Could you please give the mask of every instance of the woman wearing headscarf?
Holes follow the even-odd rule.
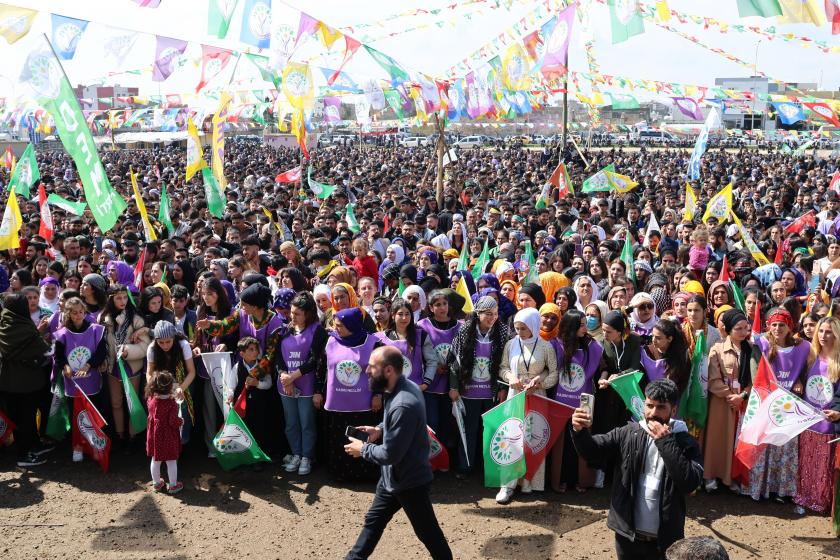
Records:
[[[795,337],[793,323],[790,313],[782,307],[769,310],[766,325],[768,330],[764,335],[756,338],[756,345],[766,357],[780,387],[799,395],[803,394],[802,374],[807,371],[807,364],[811,346],[808,342]],[[799,462],[799,438],[798,435],[782,446],[769,446],[760,454],[758,459],[750,470],[749,486],[742,488],[742,493],[748,494],[755,500],[773,496],[775,500],[782,502],[787,498],[795,497],[797,493]]]
[[[794,266],[783,270],[780,280],[785,289],[787,297],[805,297],[807,294],[807,288],[805,276],[798,270]]]
[[[387,247],[385,257],[380,265],[378,269],[379,289],[382,289],[383,278],[382,278],[385,268],[392,264],[396,264],[399,268],[403,265],[405,258],[405,253],[403,248],[397,244],[392,244]]]
[[[668,318],[675,321],[681,325],[683,325],[687,318],[687,306],[688,302],[693,296],[693,294],[686,292],[678,292],[672,296],[672,307],[671,312],[662,318]]]
[[[347,426],[378,425],[381,418],[382,396],[371,392],[366,371],[372,350],[383,344],[375,337],[368,334],[364,327],[362,310],[357,307],[351,307],[337,312],[334,317],[335,330],[329,334],[325,351],[326,359],[320,362],[313,400],[316,409],[324,408],[324,454],[326,468],[335,479],[347,481],[375,479],[379,473],[378,467],[367,461],[357,461],[343,451],[346,443],[345,431]]]
[[[43,398],[44,392],[48,390],[49,378],[44,369],[44,365],[49,359],[45,355],[50,349],[29,317],[28,305],[24,296],[20,294],[8,294],[4,299],[3,309],[0,313],[0,391],[5,405],[5,410],[9,417],[17,426],[14,433],[17,450],[17,466],[26,468],[42,464],[46,461],[40,455],[47,452],[50,448],[38,446],[38,433],[36,423],[36,412]]]
[[[500,282],[500,294],[513,303],[515,307],[517,301],[517,297],[519,286],[517,282],[513,280],[504,280]]]
[[[517,335],[506,343],[500,365],[499,378],[510,385],[507,400],[524,391],[545,396],[546,390],[552,388],[557,382],[557,361],[555,349],[547,342],[540,337],[540,315],[537,309],[527,308],[518,312],[514,318],[514,328]],[[522,493],[529,493],[533,490],[543,491],[545,479],[545,462],[543,461],[529,482],[525,477],[513,481],[502,487],[495,498],[499,504],[508,504],[517,485],[521,485]]]
[[[353,276],[349,268],[342,266],[336,266],[326,277],[324,283],[331,287],[337,284],[343,283],[345,284],[352,285],[353,281]]]
[[[59,281],[54,278],[48,276],[39,281],[39,287],[40,291],[39,296],[39,306],[50,311],[52,315],[58,312],[60,285]]]
[[[705,397],[708,392],[708,380],[709,354],[712,347],[721,340],[721,333],[715,326],[711,326],[707,318],[707,300],[700,296],[693,295],[687,299],[685,309],[686,317],[681,327],[687,343],[689,359],[693,359],[698,341],[702,332],[704,342],[699,367],[700,383]],[[692,420],[686,418],[686,423],[691,434],[703,449],[703,429],[695,424]]]
[[[480,276],[476,284],[476,286],[479,291],[486,288],[492,288],[498,291],[500,288],[500,284],[498,278],[492,273],[485,273]]]
[[[546,301],[555,301],[554,297],[557,290],[561,288],[568,287],[570,284],[570,279],[560,272],[548,271],[539,275],[540,284]]]
[[[126,287],[131,291],[133,295],[138,295],[139,291],[136,286],[134,280],[134,269],[128,264],[122,261],[110,260],[106,266],[106,275],[112,285],[121,285]]]
[[[554,399],[561,403],[574,408],[579,406],[581,393],[594,394],[594,379],[597,374],[600,378],[606,371],[606,362],[602,363],[603,347],[588,334],[584,314],[574,308],[563,315],[559,325],[559,343],[557,359],[558,369],[558,380]],[[575,484],[579,492],[584,491],[595,483],[595,473],[583,460],[578,457],[573,445],[564,446],[564,442],[571,428],[570,422],[562,427],[554,446],[551,450],[552,463],[550,480],[553,491],[564,493],[568,483]]]
[[[632,331],[638,334],[647,342],[649,342],[654,326],[659,319],[656,314],[655,309],[655,303],[652,297],[647,292],[639,292],[633,296],[629,304],[633,309],[630,315],[630,323]]]
[[[332,330],[331,320],[338,311],[350,308],[359,308],[363,316],[363,325],[368,333],[372,333],[376,332],[376,327],[372,317],[362,309],[356,293],[353,287],[346,283],[337,283],[332,286],[331,291],[331,298],[332,308],[325,313],[325,319],[328,330]]]
[[[413,312],[414,320],[415,323],[419,323],[423,317],[423,313],[426,309],[427,305],[427,301],[426,294],[423,289],[415,285],[405,288],[402,297],[410,306]]]
[[[499,319],[498,304],[495,299],[489,296],[483,296],[476,301],[473,312],[468,316],[455,337],[449,357],[450,372],[449,379],[450,397],[462,398],[465,409],[464,419],[466,438],[466,448],[459,444],[459,458],[456,477],[465,478],[479,463],[482,438],[482,426],[481,415],[492,407],[496,398],[507,394],[501,391],[498,383],[500,366],[504,347],[509,337],[507,326]]]
[[[719,479],[725,486],[733,486],[733,456],[739,420],[761,358],[761,350],[750,342],[750,323],[741,311],[732,309],[722,316],[725,337],[709,350],[708,385],[708,416],[705,428],[704,463],[705,488],[708,492],[717,489]]]
[[[498,307],[499,320],[506,323],[517,311],[514,303],[503,296],[501,296],[497,290],[493,288],[483,288],[478,294],[473,294],[472,299],[474,304],[482,297],[489,296],[497,301]]]
[[[531,283],[526,283],[520,286],[517,296],[517,307],[520,309],[530,308],[539,309],[546,301],[545,294],[539,284]]]
[[[717,309],[722,306],[726,305],[734,307],[735,303],[728,281],[716,280],[710,285],[707,296],[707,302],[708,316],[713,317]]]
[[[591,337],[603,345],[604,340],[603,325],[603,320],[609,312],[606,303],[600,300],[596,300],[585,307],[584,312],[587,325],[587,329]]]
[[[577,298],[575,306],[579,311],[584,311],[589,304],[599,299],[599,291],[594,281],[589,276],[579,276],[574,280],[573,289],[576,294]]]
[[[168,284],[164,282],[159,282],[151,286],[158,289],[162,295],[162,307],[170,311],[174,310],[173,309],[171,298],[171,290]]]

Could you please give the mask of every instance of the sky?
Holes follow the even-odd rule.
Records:
[[[221,40],[207,35],[207,0],[163,0],[157,9],[141,8],[129,0],[10,0],[6,3],[41,10],[29,35],[11,46],[0,40],[0,55],[5,62],[0,70],[0,95],[10,97],[23,93],[17,83],[21,65],[29,46],[39,33],[51,34],[50,12],[91,21],[72,60],[62,62],[72,85],[94,83],[140,87],[141,95],[193,92],[200,76],[200,44],[214,45],[237,50],[258,50],[239,41],[244,0],[239,0],[227,39]],[[746,77],[752,71],[656,26],[646,23],[646,33],[612,46],[607,6],[584,0],[595,34],[595,56],[603,73],[633,78],[712,86],[716,77]],[[407,69],[438,76],[535,8],[533,0],[499,0],[502,8],[481,7],[481,14],[475,14],[475,5],[442,12],[456,18],[455,22],[372,41],[370,45],[394,58]],[[670,24],[706,43],[736,55],[777,80],[818,83],[822,89],[840,89],[840,53],[824,54],[815,48],[803,49],[798,42],[769,41],[751,33],[722,33],[690,23],[681,24],[672,18]],[[371,23],[412,8],[441,8],[461,0],[357,0],[274,0],[272,6],[272,26],[286,24],[296,33],[300,9],[334,27]],[[150,66],[155,54],[155,34],[188,40],[187,63],[162,84],[152,82],[150,74],[107,76],[111,72]],[[711,17],[727,22],[767,27],[775,24],[771,19],[738,17],[735,0],[668,0],[671,8],[685,13]],[[102,47],[108,32],[105,25],[142,32],[120,68],[104,57]],[[343,40],[336,43],[331,52],[322,56],[324,50],[315,39],[306,39],[292,59],[311,59],[313,64],[336,68],[343,56]],[[361,49],[346,68],[353,77],[386,78],[385,72]],[[831,36],[829,26],[795,25],[774,25],[779,33],[790,32],[839,45],[840,35]],[[266,88],[268,84],[259,80],[257,70],[244,59],[237,65],[232,84],[239,89]],[[398,18],[369,31],[373,37],[440,19],[440,17],[415,16]],[[579,24],[573,31],[570,52],[570,68],[576,71],[588,71]],[[232,64],[207,86],[211,89],[224,87],[231,79]]]

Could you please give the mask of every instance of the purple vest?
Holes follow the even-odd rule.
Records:
[[[280,344],[280,351],[289,372],[296,370],[309,356],[313,339],[314,333],[319,324],[316,320],[299,334],[289,334],[283,338]],[[295,390],[293,396],[311,397],[314,392],[314,385],[315,372],[303,375],[298,379],[294,381]],[[277,387],[280,394],[285,396],[282,384],[278,382]]]
[[[59,329],[56,335],[56,340],[62,341],[65,347],[65,355],[68,365],[74,373],[89,361],[103,337],[105,329],[103,325],[91,324],[84,332],[80,333],[73,332],[66,328]],[[85,377],[74,378],[77,384],[88,396],[96,394],[101,390],[102,378],[97,368],[91,368]],[[75,384],[71,381],[65,381],[65,391],[67,396],[72,397],[79,396]],[[63,374],[58,371],[58,375]]]
[[[207,372],[202,359],[196,359],[194,362],[194,366],[197,376],[205,380],[209,380],[210,378],[208,372]],[[219,337],[212,337],[210,340],[211,347],[205,351],[209,352],[213,352],[216,345],[220,343]],[[207,315],[207,320],[214,320],[217,318],[213,315]],[[235,351],[235,349],[228,349],[228,351]],[[201,348],[202,352],[204,352],[205,348]]]
[[[819,410],[823,410],[828,409],[834,395],[836,388],[836,384],[832,384],[829,378],[828,367],[828,362],[817,359],[808,372],[805,383],[804,394],[805,400]],[[808,430],[824,434],[834,434],[834,425],[826,419],[811,426]]]
[[[555,398],[559,402],[574,407],[579,406],[581,393],[594,394],[593,378],[598,369],[603,352],[603,348],[597,341],[593,340],[589,343],[585,356],[583,349],[579,349],[573,354],[568,375],[565,371],[565,351],[560,340],[557,362],[559,375]]]
[[[769,363],[772,369],[780,386],[789,391],[793,388],[792,387],[806,363],[810,352],[810,343],[803,340],[797,345],[785,349],[777,348],[776,357]],[[769,353],[770,345],[765,337],[758,338],[758,344],[765,356]]]
[[[255,329],[253,324],[245,310],[239,309],[239,333],[240,339],[246,337],[250,336],[255,338],[259,341],[261,352],[265,353],[268,338],[275,330],[281,327],[284,321],[280,315],[275,313],[268,323],[259,329]]]
[[[664,378],[667,364],[664,359],[655,360],[649,356],[646,350],[643,347],[640,352],[641,356],[641,360],[640,360],[642,367],[645,371],[648,382]]]
[[[401,374],[419,386],[423,381],[424,367],[421,342],[421,333],[417,332],[412,354],[409,357],[408,348],[408,341],[404,340],[395,340],[391,339],[383,332],[378,332],[373,335],[385,345],[392,346],[398,349],[403,354],[403,370]]]
[[[330,411],[347,412],[370,411],[372,394],[369,387],[366,371],[370,356],[378,339],[372,336],[367,336],[366,341],[359,346],[353,347],[344,346],[334,338],[330,337],[326,345],[327,363],[327,381],[325,409]]]
[[[438,356],[439,363],[445,363],[451,348],[452,343],[461,325],[460,321],[456,322],[455,326],[446,330],[437,329],[428,318],[424,318],[416,324],[425,331],[426,331]],[[447,374],[442,375],[436,375],[434,380],[431,385],[427,388],[426,392],[434,394],[444,394],[448,392],[449,383]]]
[[[463,399],[492,399],[493,395],[493,389],[491,383],[492,376],[490,371],[492,351],[492,343],[476,341],[475,360],[470,380],[464,383]]]

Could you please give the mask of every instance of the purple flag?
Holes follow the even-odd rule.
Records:
[[[556,18],[551,20],[544,25],[541,31],[545,42],[543,63],[540,72],[548,78],[563,76],[567,71],[567,56],[574,20],[576,4],[572,4],[559,13]]]
[[[156,8],[160,6],[161,0],[131,0],[141,7]]]
[[[156,53],[153,72],[153,81],[158,82],[164,81],[171,75],[174,70],[174,65],[179,57],[184,53],[188,43],[184,41],[161,36],[156,36],[157,41],[156,46]]]
[[[474,74],[471,70],[466,76],[467,94],[467,112],[470,118],[476,118],[481,114],[480,109],[478,89]]]
[[[320,21],[301,11],[298,32],[294,43],[297,44],[302,35],[308,35],[315,32]]]
[[[694,99],[683,97],[674,97],[673,100],[676,106],[683,114],[692,119],[697,120],[703,120],[703,115],[699,105]]]
[[[325,97],[323,100],[324,105],[323,112],[325,122],[336,122],[341,120],[340,114],[341,100],[339,97]]]

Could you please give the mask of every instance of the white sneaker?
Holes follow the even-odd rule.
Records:
[[[297,471],[301,464],[301,458],[295,454],[285,466],[285,470],[290,473]]]
[[[507,504],[510,502],[514,492],[512,488],[502,487],[497,494],[495,499],[498,504]]]
[[[82,462],[84,457],[82,451],[78,450],[73,450],[72,457],[72,461],[75,462]]]
[[[713,480],[707,480],[705,483],[705,489],[707,492],[711,492],[717,490],[718,488],[718,484],[716,479],[711,479]]]
[[[599,468],[596,472],[596,477],[594,487],[600,489],[604,488],[605,480],[605,472]]]
[[[288,454],[286,454],[283,458],[281,463],[284,468],[292,459],[294,455]]]
[[[521,492],[524,494],[530,494],[533,490],[531,482],[526,479],[523,479],[521,485]]]
[[[311,470],[311,460],[305,457],[301,458],[299,467],[297,471],[299,475],[306,475],[310,474]]]

